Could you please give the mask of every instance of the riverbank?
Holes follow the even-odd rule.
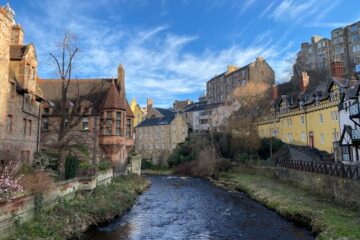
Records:
[[[142,172],[143,175],[163,175],[165,176],[174,175],[174,170],[169,168],[164,168],[160,169],[160,168],[158,169],[143,169]]]
[[[148,188],[151,184],[146,179],[140,176],[133,175],[129,176],[123,176],[114,178],[111,183],[106,186],[99,187],[90,192],[78,194],[74,199],[69,201],[61,200],[55,207],[48,211],[44,211],[40,219],[24,223],[18,225],[15,233],[8,239],[67,239],[76,236],[80,236],[89,226],[111,220],[115,217],[124,214],[135,202],[137,196]]]
[[[284,217],[292,220],[304,226],[310,227],[313,232],[317,235],[317,239],[321,240],[342,239],[360,239],[360,208],[350,208],[333,201],[333,199],[322,196],[288,183],[281,181],[274,177],[246,171],[240,167],[236,167],[227,172],[221,174],[219,178],[215,183],[233,190],[237,190],[245,192],[252,198],[258,201],[268,207],[274,210]]]

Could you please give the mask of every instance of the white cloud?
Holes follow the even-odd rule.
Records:
[[[31,36],[36,45],[40,62],[39,72],[41,77],[54,77],[54,69],[49,62],[48,52],[55,52],[54,43],[60,40],[65,30],[69,30],[77,35],[81,50],[79,54],[75,70],[79,77],[116,77],[118,64],[122,63],[125,67],[126,77],[126,85],[128,97],[135,97],[144,103],[147,96],[155,99],[155,104],[159,106],[169,106],[173,100],[186,95],[199,96],[205,89],[205,83],[212,77],[225,71],[228,64],[242,66],[254,61],[256,57],[260,55],[266,58],[276,71],[278,81],[284,81],[289,79],[291,65],[288,61],[287,52],[292,44],[282,46],[284,41],[277,39],[273,41],[272,33],[268,31],[253,37],[255,41],[249,47],[236,44],[217,51],[207,49],[201,52],[193,53],[185,48],[201,38],[200,36],[174,34],[169,25],[159,25],[151,27],[131,28],[119,24],[115,25],[105,19],[94,19],[86,13],[93,12],[97,6],[81,2],[75,8],[72,1],[54,1],[46,0],[37,6],[41,12],[40,17],[21,18],[27,35]],[[249,8],[255,1],[247,1]],[[278,15],[279,19],[283,13],[279,9]],[[283,55],[287,56],[285,61]]]

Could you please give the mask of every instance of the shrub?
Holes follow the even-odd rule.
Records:
[[[265,160],[269,158],[270,156],[271,149],[272,147],[272,152],[274,153],[280,149],[282,145],[282,141],[276,138],[262,138],[260,142],[260,147],[258,151],[260,158]]]
[[[99,171],[105,171],[112,168],[112,166],[110,162],[105,160],[101,161],[97,164],[97,166]]]
[[[71,155],[66,157],[65,166],[65,179],[71,179],[75,177],[79,166],[79,161],[77,157],[75,156],[71,156]]]
[[[146,159],[142,159],[141,169],[149,169],[153,168],[153,164],[152,164],[151,160]]]
[[[92,168],[93,166],[92,164],[87,161],[81,161],[79,164],[78,169],[82,170],[86,170]]]
[[[243,164],[247,163],[250,159],[249,155],[246,153],[239,153],[236,157],[236,161],[240,163],[244,163]]]

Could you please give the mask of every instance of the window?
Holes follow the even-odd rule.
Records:
[[[64,123],[64,127],[67,128],[69,124],[69,123],[68,119],[65,119]]]
[[[292,119],[290,118],[287,119],[287,124],[288,126],[292,126]]]
[[[306,117],[302,116],[300,118],[300,124],[303,125],[305,124],[305,118]]]
[[[307,133],[303,132],[301,134],[301,139],[302,143],[306,143],[306,134]]]
[[[44,108],[43,110],[44,114],[49,114],[49,108]]]
[[[292,133],[288,133],[288,142],[291,143],[293,142],[293,137]]]
[[[360,44],[356,44],[352,46],[352,52],[355,53],[360,52]]]
[[[112,135],[112,126],[113,124],[112,113],[111,111],[107,111],[106,114],[106,121],[105,125],[106,123],[105,130],[105,135]]]
[[[32,120],[28,120],[28,135],[31,136],[32,134]]]
[[[319,116],[320,120],[320,124],[323,124],[324,122],[323,115],[321,113]]]
[[[89,118],[87,117],[83,117],[82,121],[82,125],[84,126],[82,126],[83,130],[89,130]]]
[[[321,144],[325,144],[325,140],[324,133],[321,133],[320,136],[320,142]]]
[[[27,128],[27,119],[23,119],[23,135],[26,136]]]
[[[8,133],[11,133],[13,128],[13,120],[12,115],[8,115],[7,120],[7,128],[6,128]]]
[[[43,117],[43,130],[46,131],[47,131],[49,127],[48,118],[49,117]]]
[[[116,112],[116,135],[121,135],[121,112]]]
[[[128,118],[126,124],[126,137],[131,138],[132,134],[131,135],[132,127],[132,123],[130,118]]]

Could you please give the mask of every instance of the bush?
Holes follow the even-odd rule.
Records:
[[[82,170],[86,170],[92,168],[93,166],[92,164],[87,161],[83,161],[79,163],[79,165],[78,169]]]
[[[112,168],[112,166],[110,162],[105,160],[101,161],[97,164],[97,166],[99,171],[105,171]]]
[[[71,155],[66,157],[65,168],[65,179],[71,179],[75,177],[79,166],[79,161],[77,157],[75,156],[71,156]]]
[[[260,147],[258,151],[258,155],[259,155],[261,159],[265,160],[269,158],[270,156],[271,146],[272,148],[272,152],[274,153],[280,149],[282,145],[282,141],[276,138],[262,138],[260,142]]]
[[[236,161],[240,163],[246,164],[250,159],[249,155],[246,153],[239,153],[236,157]]]

